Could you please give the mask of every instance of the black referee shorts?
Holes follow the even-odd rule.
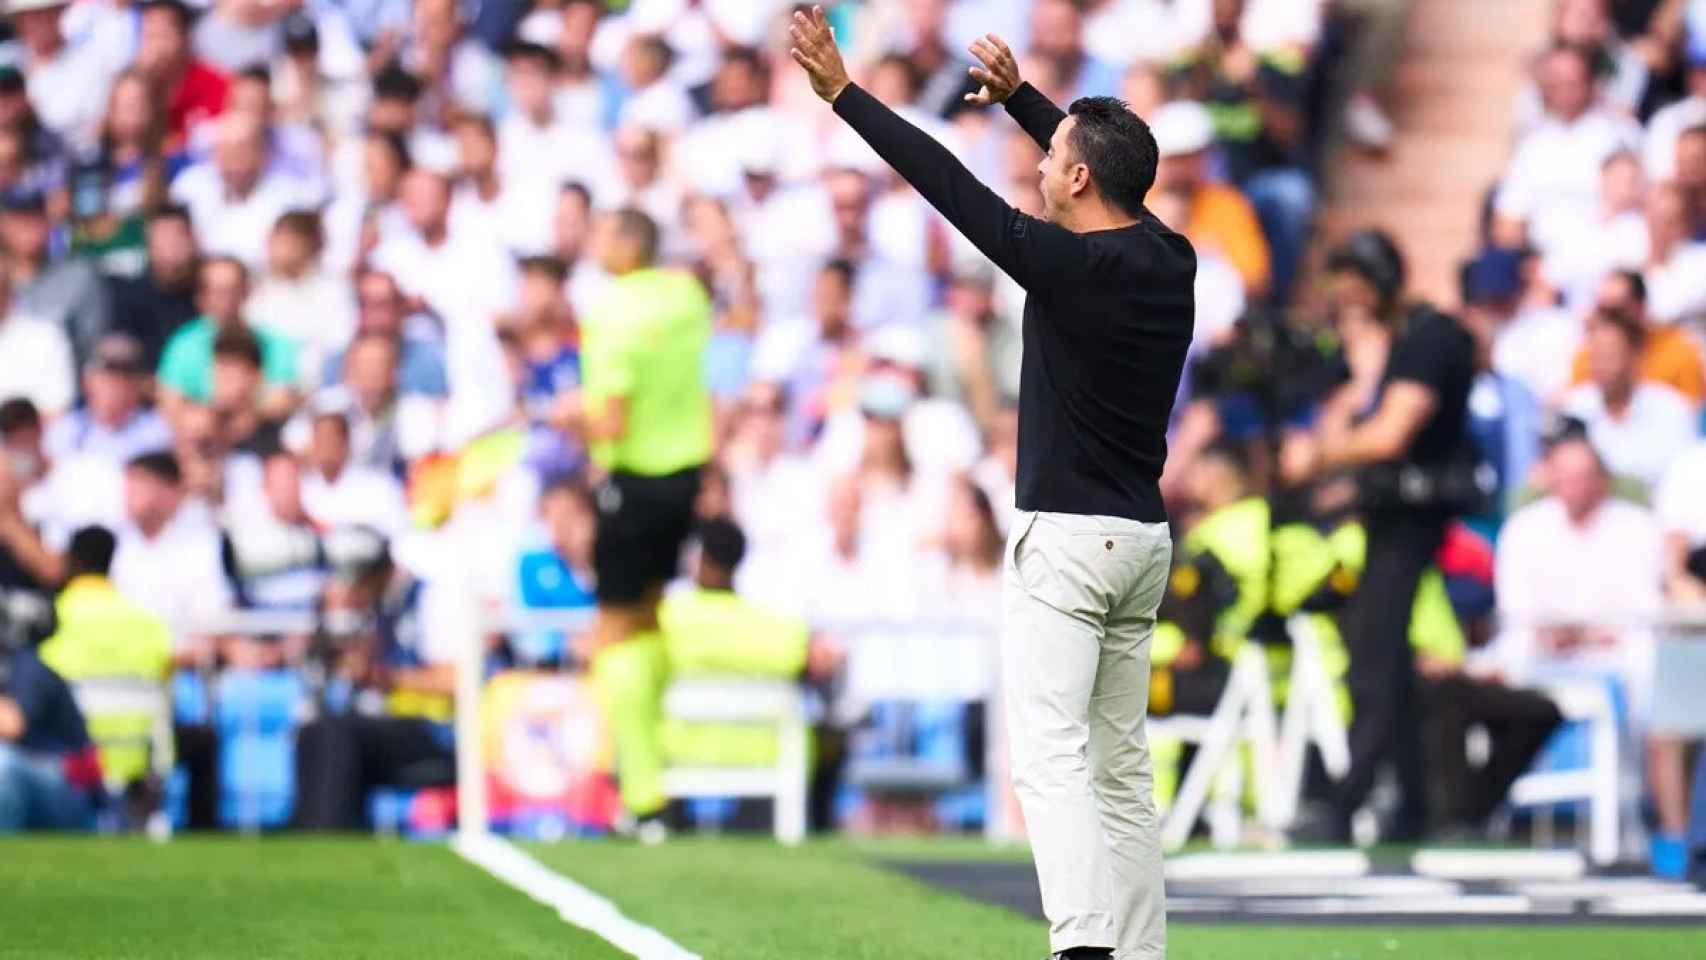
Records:
[[[593,560],[597,580],[596,597],[601,604],[630,605],[643,599],[648,589],[665,584],[676,575],[682,548],[693,527],[701,473],[697,467],[660,477],[614,471],[597,492],[598,509]]]

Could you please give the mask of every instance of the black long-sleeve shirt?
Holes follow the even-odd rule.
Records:
[[[899,117],[858,86],[850,84],[834,101],[834,110],[980,251],[1025,289],[1016,505],[1023,510],[1120,517],[1149,523],[1166,520],[1158,483],[1166,455],[1165,434],[1192,334],[1196,259],[1190,243],[1146,212],[1133,226],[1080,234],[1016,210],[980,182],[938,142]],[[1006,100],[1006,110],[1045,151],[1065,114],[1027,83]]]

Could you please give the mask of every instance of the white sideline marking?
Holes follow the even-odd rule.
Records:
[[[458,834],[451,842],[451,847],[459,856],[532,899],[556,910],[562,920],[592,933],[639,960],[702,960],[699,956],[675,943],[658,931],[627,918],[614,903],[548,868],[506,840],[489,834],[472,835]]]
[[[1339,851],[1326,850],[1274,853],[1200,853],[1168,858],[1165,862],[1165,876],[1168,881],[1245,879],[1257,877],[1272,878],[1347,878],[1364,876],[1370,872],[1370,863],[1366,855],[1359,851]]]
[[[1582,877],[1586,871],[1585,861],[1577,851],[1424,849],[1416,851],[1411,860],[1412,869],[1417,875],[1454,880],[1504,879],[1519,880],[1568,880]]]

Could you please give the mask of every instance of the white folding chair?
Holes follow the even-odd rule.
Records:
[[[779,741],[776,763],[769,767],[667,766],[663,775],[663,792],[672,799],[711,797],[741,797],[768,798],[773,801],[775,833],[779,842],[793,846],[805,837],[807,820],[808,731],[799,690],[789,682],[731,679],[687,679],[673,682],[664,695],[664,713],[671,718],[690,723],[765,724],[774,726]]]
[[[1276,745],[1273,707],[1265,657],[1259,644],[1245,643],[1234,658],[1226,690],[1212,715],[1205,717],[1180,716],[1157,718],[1150,722],[1151,736],[1172,738],[1198,747],[1163,821],[1162,846],[1170,851],[1184,846],[1198,818],[1207,810],[1212,843],[1222,849],[1236,846],[1241,839],[1242,819],[1240,808],[1243,771],[1240,747],[1249,746],[1253,761],[1253,777],[1259,816],[1263,821]]]
[[[1309,615],[1297,614],[1288,619],[1287,630],[1292,645],[1292,661],[1285,709],[1280,721],[1275,769],[1263,823],[1271,829],[1283,829],[1294,821],[1301,796],[1308,747],[1313,746],[1319,751],[1327,774],[1336,781],[1347,774],[1350,764],[1347,728],[1339,712],[1334,682],[1327,670],[1316,621]]]
[[[1588,723],[1588,765],[1577,769],[1537,771],[1525,774],[1512,785],[1507,799],[1514,807],[1585,801],[1589,820],[1589,856],[1597,866],[1615,863],[1619,850],[1620,811],[1619,772],[1620,766],[1618,717],[1615,706],[1603,683],[1588,680],[1576,681],[1561,680],[1545,683],[1542,688],[1557,705],[1565,720]]]

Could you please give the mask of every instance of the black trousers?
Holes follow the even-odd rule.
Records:
[[[191,830],[213,830],[219,828],[218,817],[219,785],[218,780],[218,736],[212,725],[176,724],[173,728],[177,763],[184,769],[187,777],[187,828]]]
[[[1367,520],[1367,554],[1363,576],[1340,621],[1350,656],[1348,679],[1355,712],[1349,736],[1351,767],[1336,791],[1333,806],[1340,823],[1344,825],[1368,797],[1381,764],[1391,762],[1401,790],[1400,824],[1420,831],[1428,823],[1428,787],[1423,735],[1424,717],[1416,696],[1417,684],[1413,651],[1408,637],[1417,584],[1441,543],[1448,515],[1430,511],[1373,513]]]
[[[1429,752],[1435,804],[1443,823],[1472,827],[1480,827],[1500,804],[1514,781],[1525,772],[1554,730],[1563,722],[1557,706],[1542,693],[1509,688],[1499,683],[1459,676],[1423,682],[1421,692],[1428,718]],[[1486,764],[1478,769],[1470,765],[1466,747],[1466,734],[1475,725],[1487,729],[1491,746]]]
[[[410,718],[333,715],[313,720],[298,732],[296,759],[296,801],[291,825],[298,829],[318,831],[355,831],[367,829],[366,797],[377,786],[423,787],[449,785],[455,781],[454,753],[443,741],[434,725],[424,720]]]

